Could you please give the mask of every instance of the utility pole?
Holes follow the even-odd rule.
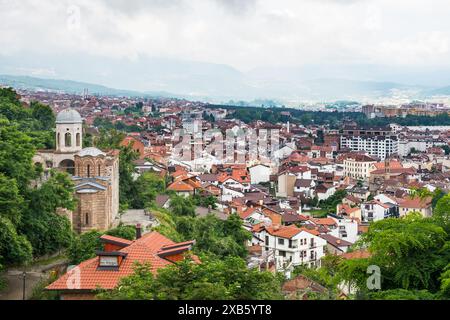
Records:
[[[23,271],[22,275],[23,283],[23,300],[26,300],[26,274],[27,276],[26,271]]]

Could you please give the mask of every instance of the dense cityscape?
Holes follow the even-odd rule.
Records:
[[[91,95],[86,90],[80,95],[45,91],[35,92],[2,88],[1,93],[2,143],[2,208],[6,209],[3,222],[1,255],[5,272],[2,283],[11,296],[27,294],[26,299],[224,299],[439,299],[448,296],[445,243],[450,199],[450,126],[445,126],[450,114],[444,105],[399,106],[398,110],[413,110],[414,114],[383,114],[384,108],[363,105],[359,111],[307,111],[289,108],[224,106],[166,98],[133,98]],[[205,283],[187,283],[185,288],[174,288],[176,282],[162,283],[183,276],[180,261],[193,261],[192,271],[204,276],[208,268],[221,269],[237,268],[256,284],[235,292],[229,286],[237,279],[228,279],[218,287],[212,277]],[[24,269],[33,288],[26,293],[20,287],[21,269],[18,264],[32,265]],[[28,201],[38,202],[53,199],[44,217]],[[369,283],[366,268],[378,266],[379,277]],[[8,151],[23,138],[21,156]],[[430,126],[400,125],[401,121],[430,123]],[[143,274],[145,270],[154,274],[155,279],[148,283]],[[135,287],[143,284],[150,286],[144,296]],[[42,223],[54,226],[50,229],[39,227]],[[9,203],[22,203],[14,209]],[[204,291],[210,284],[216,289]],[[24,174],[25,167],[34,174]],[[421,107],[427,114],[417,112]]]
[[[262,319],[282,318],[282,314],[315,318],[387,316],[389,304],[400,311],[434,310],[450,299],[450,37],[449,2],[445,0],[276,0],[113,0],[20,0],[0,0],[0,305],[17,317],[26,312],[46,317],[87,316],[99,312],[99,318],[172,317],[183,319],[255,318]]]

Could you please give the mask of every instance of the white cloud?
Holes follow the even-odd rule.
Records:
[[[222,0],[178,0],[174,1],[154,0],[105,0],[99,1],[77,0],[0,0],[0,53],[10,55],[21,52],[62,54],[74,53],[133,59],[141,55],[172,57],[178,59],[228,64],[242,70],[263,66],[292,66],[322,63],[338,64],[357,63],[367,63],[388,65],[405,64],[428,66],[449,65],[449,54],[450,20],[447,16],[450,3],[444,0],[423,1],[419,0],[283,0],[279,1],[267,0],[232,1]],[[73,7],[79,8],[79,26],[74,21]]]

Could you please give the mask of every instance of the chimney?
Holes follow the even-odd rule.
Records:
[[[136,227],[136,240],[140,239],[142,236],[142,228],[141,224],[137,224]]]

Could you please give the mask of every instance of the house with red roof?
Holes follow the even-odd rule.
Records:
[[[47,287],[46,290],[58,292],[62,300],[94,300],[98,289],[107,290],[111,290],[116,288],[122,278],[129,276],[134,272],[135,263],[148,264],[152,273],[156,274],[159,269],[172,265],[185,258],[185,255],[190,252],[196,241],[191,241],[180,243],[176,243],[157,232],[153,232],[140,237],[137,231],[138,240],[132,241],[124,239],[105,235],[100,238],[103,245],[103,250],[96,252],[96,257],[82,262]],[[196,263],[201,263],[197,256],[191,256]]]
[[[419,197],[412,197],[410,196],[402,199],[397,199],[399,204],[399,212],[400,216],[404,216],[409,214],[413,212],[418,212],[424,217],[432,217],[432,197],[421,198]]]
[[[299,228],[294,225],[287,226],[277,225],[265,226],[267,225],[259,225],[259,227],[254,229],[254,234],[255,238],[259,239],[259,244],[262,248],[263,255],[267,256],[268,259],[274,262],[278,271],[283,271],[289,276],[291,271],[295,266],[304,265],[311,267],[317,267],[321,265],[321,260],[325,255],[325,248],[327,245],[327,241],[318,236],[320,233],[316,230],[304,228]]]

